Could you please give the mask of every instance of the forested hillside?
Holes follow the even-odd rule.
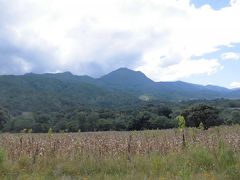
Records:
[[[68,131],[72,132],[81,131],[127,130],[157,129],[161,129],[177,127],[176,117],[179,115],[184,115],[188,126],[199,126],[200,122],[190,116],[196,116],[199,118],[206,117],[206,113],[210,113],[208,122],[204,122],[207,128],[214,125],[239,123],[240,112],[239,114],[240,100],[221,99],[215,100],[211,99],[234,97],[239,98],[239,90],[232,90],[215,86],[204,86],[186,83],[181,81],[173,82],[155,82],[145,76],[143,73],[130,70],[125,68],[121,68],[113,72],[98,79],[95,79],[88,76],[78,76],[74,75],[69,72],[54,74],[27,74],[19,76],[0,76],[0,131],[20,132],[26,129],[36,132],[46,132],[50,129],[57,132],[62,131]]]

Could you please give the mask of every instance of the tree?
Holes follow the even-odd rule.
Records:
[[[111,130],[113,126],[112,121],[111,119],[106,119],[100,118],[102,119],[98,119],[97,122],[97,130],[100,131],[106,131]]]
[[[86,131],[96,131],[97,125],[97,121],[99,118],[99,117],[98,113],[91,111],[93,112],[90,112],[86,118],[86,122],[88,122],[88,125]]]
[[[178,127],[182,130],[186,127],[186,123],[185,118],[181,115],[180,115],[176,117],[178,122]]]
[[[35,119],[34,118],[33,114],[31,113],[23,113],[20,115],[15,117],[10,121],[12,121],[11,126],[12,124],[11,130],[15,132],[19,132],[24,129],[32,129],[34,124]]]
[[[0,107],[0,130],[2,130],[3,129],[5,124],[10,120],[10,116],[8,111],[4,108]]]
[[[138,112],[137,116],[133,120],[131,123],[130,128],[130,130],[140,130],[149,129],[150,127],[150,119],[152,118],[152,114],[151,113],[147,111],[142,111],[144,112]]]
[[[35,117],[35,122],[33,126],[33,132],[48,132],[48,131],[50,127],[50,123],[51,117],[49,115],[45,114],[36,114]]]
[[[231,117],[232,124],[240,124],[240,111],[239,110],[235,110],[231,112],[231,116],[232,118]]]
[[[150,124],[151,129],[163,129],[172,128],[173,126],[172,120],[168,118],[165,116],[157,116],[157,115],[153,117],[150,120],[151,126]]]
[[[122,130],[126,130],[127,128],[127,124],[125,118],[126,117],[120,117],[122,116],[118,117],[115,119],[115,125],[114,123],[115,127],[115,130],[119,130],[117,131]]]
[[[182,114],[186,120],[186,125],[192,127],[199,127],[200,123],[202,123],[204,127],[205,131],[206,130],[211,126],[217,126],[223,123],[223,121],[218,117],[219,112],[216,108],[205,104],[197,104],[184,111]]]
[[[185,118],[181,115],[177,116],[176,119],[177,119],[179,128],[182,133],[182,137],[183,147],[187,146],[186,145],[185,136],[185,131],[186,123]]]
[[[170,118],[170,114],[173,113],[171,109],[168,107],[164,105],[159,105],[157,108],[157,112],[159,116],[164,116],[168,118]]]

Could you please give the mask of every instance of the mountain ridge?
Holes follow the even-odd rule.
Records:
[[[124,67],[121,67],[108,73],[97,78],[92,77],[88,75],[76,75],[69,71],[60,72],[54,73],[31,73],[33,72],[22,74],[24,75],[10,75],[12,74],[4,75],[0,75],[0,77],[3,76],[19,76],[36,75],[64,75],[71,76],[69,75],[76,77],[85,77],[90,79],[99,80],[100,80],[106,76],[107,76],[115,72],[120,72],[118,71],[125,72],[133,72],[141,74],[145,76],[146,78],[155,83],[183,83],[200,86],[207,87],[213,89],[211,88],[230,90],[240,90],[240,88],[232,88],[232,89],[225,87],[217,85],[211,84],[204,85],[195,83],[187,82],[179,80],[175,81],[155,81],[146,76],[143,72],[139,71],[132,70],[128,68]]]
[[[90,105],[113,106],[127,104],[139,103],[143,101],[159,100],[160,101],[175,101],[199,99],[216,99],[221,98],[236,99],[240,98],[240,89],[234,90],[212,85],[206,85],[206,86],[179,81],[165,82],[155,82],[149,78],[143,73],[139,71],[135,71],[125,68],[120,68],[105,75],[99,78],[95,78],[85,75],[82,76],[74,75],[70,72],[37,74],[33,73],[28,73],[24,75],[0,75],[0,105],[23,111],[34,111],[44,109],[44,104],[48,104],[52,109],[53,111],[60,108],[68,107],[68,104],[72,104],[77,107],[80,104]]]

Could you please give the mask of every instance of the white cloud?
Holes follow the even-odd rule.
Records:
[[[200,59],[198,60],[191,60],[179,61],[179,63],[173,64],[169,66],[165,67],[159,67],[158,65],[154,64],[146,64],[139,68],[138,70],[144,70],[145,72],[153,77],[153,79],[159,79],[162,81],[172,81],[180,79],[189,77],[193,75],[205,74],[206,75],[211,75],[215,73],[224,67],[216,60],[214,59],[208,60],[204,59]]]
[[[240,82],[233,82],[229,85],[233,88],[240,88]]]
[[[13,57],[14,63],[15,64],[22,69],[20,69],[20,72],[25,72],[23,73],[28,72],[32,69],[31,64],[30,64],[25,60],[19,57]]]
[[[221,56],[222,59],[225,60],[240,60],[240,54],[238,53],[230,52],[226,52],[228,53],[223,53]]]
[[[49,64],[50,68],[49,71],[64,70],[69,70],[77,74],[90,74],[89,65],[94,64],[102,68],[103,72],[109,71],[121,66],[126,66],[136,69],[141,70],[156,81],[165,80],[175,80],[193,75],[202,74],[210,74],[214,73],[221,68],[221,64],[215,59],[208,60],[206,59],[192,60],[192,56],[199,56],[217,50],[218,46],[223,45],[229,45],[235,42],[240,42],[240,27],[236,20],[240,15],[239,6],[240,2],[235,0],[231,2],[231,6],[216,11],[207,6],[197,9],[186,0],[86,0],[0,0],[0,7],[4,7],[4,12],[0,10],[0,38],[7,35],[12,44],[21,47],[39,50],[47,54],[49,58],[42,59],[42,63]],[[26,64],[34,64],[33,60],[27,58]],[[34,65],[28,66],[29,69],[34,70]],[[123,57],[132,57],[133,60],[126,58],[124,61]],[[1,14],[4,18],[1,21]],[[18,58],[26,59],[23,56]],[[3,22],[5,18],[7,22]]]

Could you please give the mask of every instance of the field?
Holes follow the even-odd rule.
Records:
[[[0,134],[0,179],[95,179],[196,179],[240,179],[240,125],[230,126],[215,127],[205,131],[193,128],[189,128],[185,130],[185,145],[184,145],[181,131],[177,129],[167,130],[144,131],[122,132],[97,132],[87,133],[33,134],[29,133],[23,134]]]

